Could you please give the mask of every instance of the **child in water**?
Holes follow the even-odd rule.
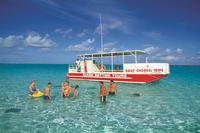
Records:
[[[74,89],[74,96],[78,96],[79,92],[78,94],[78,90],[79,86],[77,84]]]
[[[108,94],[108,92],[105,87],[102,81],[99,82],[100,87],[100,91],[99,94],[101,103],[102,102],[106,102],[106,97]]]
[[[109,91],[109,95],[115,95],[117,91],[117,87],[116,83],[112,80],[111,79],[110,84],[108,90]]]
[[[50,95],[51,87],[51,82],[48,82],[48,83],[45,89],[44,94],[44,98],[43,96],[44,100],[50,100],[51,99]]]
[[[71,88],[69,84],[69,81],[67,81],[63,83],[61,88],[61,92],[63,97],[69,97],[71,93]]]

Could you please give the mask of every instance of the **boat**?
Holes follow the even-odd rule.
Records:
[[[80,59],[78,63],[70,65],[69,64],[69,68],[68,73],[66,77],[71,80],[78,80],[99,81],[110,81],[112,80],[116,82],[129,83],[149,83],[153,82],[158,81],[167,76],[170,74],[169,68],[169,64],[167,63],[148,63],[148,58],[146,58],[146,62],[144,63],[138,63],[138,61],[137,56],[141,55],[145,55],[148,54],[144,51],[140,50],[130,50],[128,51],[124,51],[106,52],[102,53],[84,54],[79,56]],[[128,56],[133,56],[135,60],[135,62],[131,63],[126,63],[124,59]],[[114,64],[113,59],[115,57],[122,57],[122,64]],[[111,60],[111,64],[103,64],[103,62],[102,58],[110,58]],[[96,58],[100,58],[101,59],[101,63],[96,63]]]
[[[161,80],[162,79],[170,74],[169,65],[168,63],[148,63],[148,53],[142,50],[135,50],[117,51],[105,52],[104,49],[103,42],[102,29],[101,16],[100,16],[101,38],[101,51],[96,53],[88,54],[83,54],[78,56],[78,59],[75,64],[69,65],[68,69],[69,69],[67,74],[66,77],[71,80],[77,80],[98,81],[109,81],[113,80],[114,82],[129,83],[149,83]],[[142,56],[143,54],[145,57],[145,62],[143,63],[139,63],[138,60],[138,56]],[[118,58],[116,57],[120,57],[122,58],[122,62],[121,64],[117,63],[118,64],[114,63],[114,58]],[[104,62],[104,58],[108,58],[111,60],[109,64],[105,64]],[[130,58],[130,56],[132,61],[131,63],[125,62],[128,57]],[[100,62],[98,63],[96,62],[99,58]],[[133,61],[134,58],[134,63]]]

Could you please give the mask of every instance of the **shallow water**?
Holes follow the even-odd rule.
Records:
[[[166,132],[200,132],[200,67],[194,66],[172,66],[170,76],[158,82],[144,85],[130,84],[118,84],[118,94],[115,96],[108,96],[106,104],[101,104],[98,97],[99,88],[97,83],[85,81],[79,82],[71,82],[71,85],[79,84],[79,97],[62,98],[60,92],[59,84],[65,80],[65,75],[67,71],[67,65],[0,65],[0,132],[3,133],[34,132],[38,133],[43,132],[59,132],[97,132],[136,132],[140,133],[151,132],[155,132],[159,133]],[[48,102],[40,98],[31,99],[28,95],[28,84],[33,79],[35,79],[37,83],[37,87],[43,90],[47,82],[51,81],[55,87],[52,88],[52,100]],[[13,108],[21,109],[20,112],[11,112],[5,113],[6,110]],[[134,96],[134,93],[141,93],[141,97]]]

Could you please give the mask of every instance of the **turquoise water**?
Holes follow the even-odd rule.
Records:
[[[6,133],[33,132],[40,133],[49,132],[53,133],[70,132],[121,132],[133,132],[144,133],[155,132],[159,133],[166,132],[200,132],[200,67],[194,66],[172,66],[170,76],[158,82],[144,85],[128,84],[118,84],[119,89],[117,96],[109,96],[106,104],[100,104],[98,96],[99,88],[97,83],[84,81],[80,82],[71,82],[71,85],[80,84],[79,92],[80,96],[77,98],[62,98],[60,92],[60,88],[55,86],[59,86],[61,82],[65,80],[65,75],[67,71],[67,65],[0,65],[0,133]],[[31,79],[36,79],[37,87],[43,90],[47,82],[51,81],[55,87],[52,88],[52,100],[48,102],[43,100],[42,98],[32,99],[28,96],[28,85]],[[5,113],[6,109],[14,108],[21,109],[21,111],[15,113],[11,112]],[[132,94],[139,92],[143,95],[137,97]]]

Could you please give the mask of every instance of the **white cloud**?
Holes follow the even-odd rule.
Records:
[[[183,49],[179,48],[175,49],[174,50],[169,48],[163,49],[162,49],[157,46],[151,46],[144,49],[144,51],[145,51],[150,54],[151,54],[150,58],[154,60],[166,61],[168,62],[177,61],[181,62],[179,61],[184,61],[185,57],[183,54]]]
[[[187,58],[189,63],[190,63],[190,65],[193,64],[199,65],[200,63],[200,49],[196,54],[192,55],[189,59],[189,57]],[[191,62],[192,62],[193,63],[191,63]]]
[[[182,58],[178,57],[180,56],[172,55],[167,55],[159,58],[164,61],[176,61]]]
[[[88,30],[84,29],[83,30],[83,31],[77,34],[77,37],[81,38],[82,37],[86,36],[88,34]]]
[[[81,51],[79,52],[84,51],[89,51],[93,50],[93,47],[89,46],[96,41],[95,40],[94,38],[90,38],[86,40],[81,42],[80,44],[69,45],[66,49],[66,51]]]
[[[107,52],[112,51],[116,51],[118,49],[114,47],[117,43],[117,41],[112,41],[114,42],[109,42],[104,44],[104,51],[109,51]]]
[[[23,43],[23,38],[25,38],[21,35],[10,35],[4,38],[0,37],[0,47],[4,47],[8,48],[16,46],[18,44]]]
[[[112,41],[114,42],[110,42],[104,43],[103,50],[105,52],[117,51],[117,48],[114,46],[119,42],[116,41]],[[98,50],[97,48],[97,53],[101,53],[102,52],[100,47]]]
[[[177,48],[176,52],[180,54],[184,53],[183,52],[183,49],[179,48]]]
[[[195,60],[198,59],[196,60],[200,60],[200,49],[194,57],[191,57]]]
[[[171,53],[172,52],[171,49],[168,48],[164,51],[167,53]]]
[[[22,51],[26,48],[23,47],[19,47],[18,50]]]
[[[37,33],[32,33],[30,34],[26,37],[25,42],[26,46],[38,48],[49,48],[53,47],[56,43],[52,40],[50,39],[48,34],[47,34],[43,37],[41,36]]]
[[[53,7],[58,8],[60,7],[58,4],[51,0],[40,0],[43,2]]]
[[[108,32],[111,30],[116,30],[116,29],[121,31],[125,33],[126,31],[127,33],[125,26],[121,20],[115,19],[107,19],[102,23],[102,28],[103,34],[109,33]],[[101,26],[99,25],[98,25],[95,30],[94,33],[100,34],[101,32]]]
[[[172,50],[169,48],[168,48],[164,50],[166,51],[165,52],[169,54],[175,54],[173,53],[178,54],[182,54],[183,53],[183,49],[179,48],[175,49],[177,50]]]
[[[71,28],[66,30],[60,29],[56,29],[55,32],[61,34],[63,36],[61,37],[67,38],[65,37],[69,37],[69,35],[73,30]]]
[[[151,46],[146,48],[143,50],[149,54],[153,54],[157,53],[160,49],[160,48],[156,46],[157,47]]]
[[[119,27],[123,24],[122,21],[118,20],[115,20],[113,21],[109,24],[107,25],[109,29],[115,29]]]
[[[161,32],[155,31],[146,31],[148,32],[143,32],[143,34],[147,36],[152,38],[156,38],[161,37],[162,33],[161,35]]]
[[[26,46],[38,48],[50,48],[54,46],[55,44],[55,42],[50,39],[48,34],[47,34],[43,37],[38,34],[39,33],[32,32],[26,37],[25,37],[22,35],[10,35],[4,38],[0,37],[0,47],[9,48],[16,47],[16,50],[22,51],[24,50],[24,46]]]

